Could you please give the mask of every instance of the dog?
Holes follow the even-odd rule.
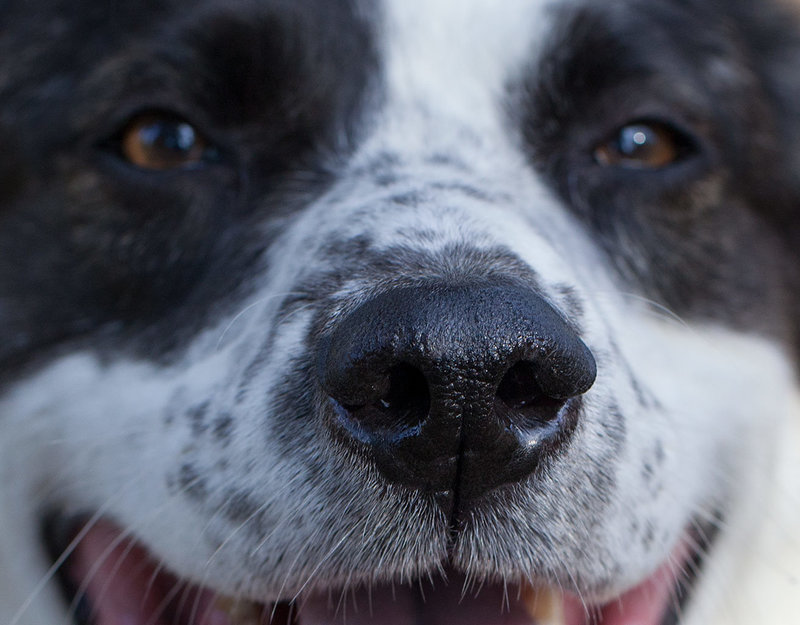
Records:
[[[0,622],[10,625],[494,624],[547,625],[795,622],[799,611],[797,335],[800,317],[800,30],[791,8],[769,0],[466,0],[221,0],[111,3],[8,0],[0,24],[0,386]]]

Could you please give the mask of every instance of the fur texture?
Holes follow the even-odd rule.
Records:
[[[577,594],[590,606],[609,601],[653,574],[683,541],[715,534],[680,615],[685,623],[794,622],[795,608],[785,607],[800,570],[797,558],[796,370],[800,176],[800,43],[796,24],[771,3],[712,0],[408,1],[370,3],[311,0],[98,3],[12,1],[0,4],[0,320],[2,324],[0,426],[0,622],[15,624],[58,625],[66,613],[41,536],[45,519],[111,519],[178,576],[228,595],[269,602],[318,591],[413,580],[455,569],[472,582],[549,585]],[[365,451],[344,445],[330,424],[336,419],[319,375],[320,347],[359,306],[395,289],[432,284],[481,284],[509,280],[526,285],[558,313],[594,354],[597,380],[583,396],[572,439],[530,476],[461,506],[453,493],[432,493],[388,481]],[[188,125],[207,147],[199,159],[178,167],[147,169],[132,163],[123,140],[143,111]],[[676,156],[661,167],[604,163],[597,152],[633,122],[664,130]],[[778,596],[771,622],[762,618],[762,586]]]

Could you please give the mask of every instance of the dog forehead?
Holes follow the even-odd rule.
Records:
[[[384,17],[387,88],[391,101],[418,105],[423,101],[427,107],[466,119],[474,125],[482,113],[495,110],[509,76],[535,57],[537,46],[544,39],[552,20],[553,7],[565,4],[573,0],[506,0],[501,3],[491,0],[384,0]]]

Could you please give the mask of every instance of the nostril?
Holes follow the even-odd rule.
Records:
[[[520,361],[509,369],[501,380],[496,393],[497,397],[510,409],[515,410],[528,407],[544,395],[536,383],[534,365],[529,361]]]
[[[430,399],[427,382],[422,372],[415,367],[405,364],[400,364],[391,368],[389,372],[389,385],[387,393],[378,401],[385,410],[403,414],[411,414],[420,415],[424,418],[429,410]]]
[[[548,396],[541,388],[536,380],[536,368],[533,362],[521,361],[511,367],[503,377],[496,391],[495,412],[506,420],[522,427],[531,427],[544,424],[556,418],[565,401]]]
[[[427,382],[422,372],[412,365],[401,363],[390,368],[373,387],[375,393],[363,403],[357,404],[339,403],[340,407],[346,411],[348,419],[361,431],[390,437],[401,435],[418,426],[426,419],[430,408],[430,395]]]

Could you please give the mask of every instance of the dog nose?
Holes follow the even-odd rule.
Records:
[[[546,456],[563,447],[576,427],[581,397],[593,384],[597,367],[589,349],[559,314],[529,287],[510,284],[453,285],[430,283],[393,289],[363,303],[337,322],[319,357],[320,379],[333,409],[327,411],[329,423],[337,438],[354,450],[368,455],[388,480],[427,492],[457,491],[461,500],[473,499],[501,485],[516,482],[530,475]]]

